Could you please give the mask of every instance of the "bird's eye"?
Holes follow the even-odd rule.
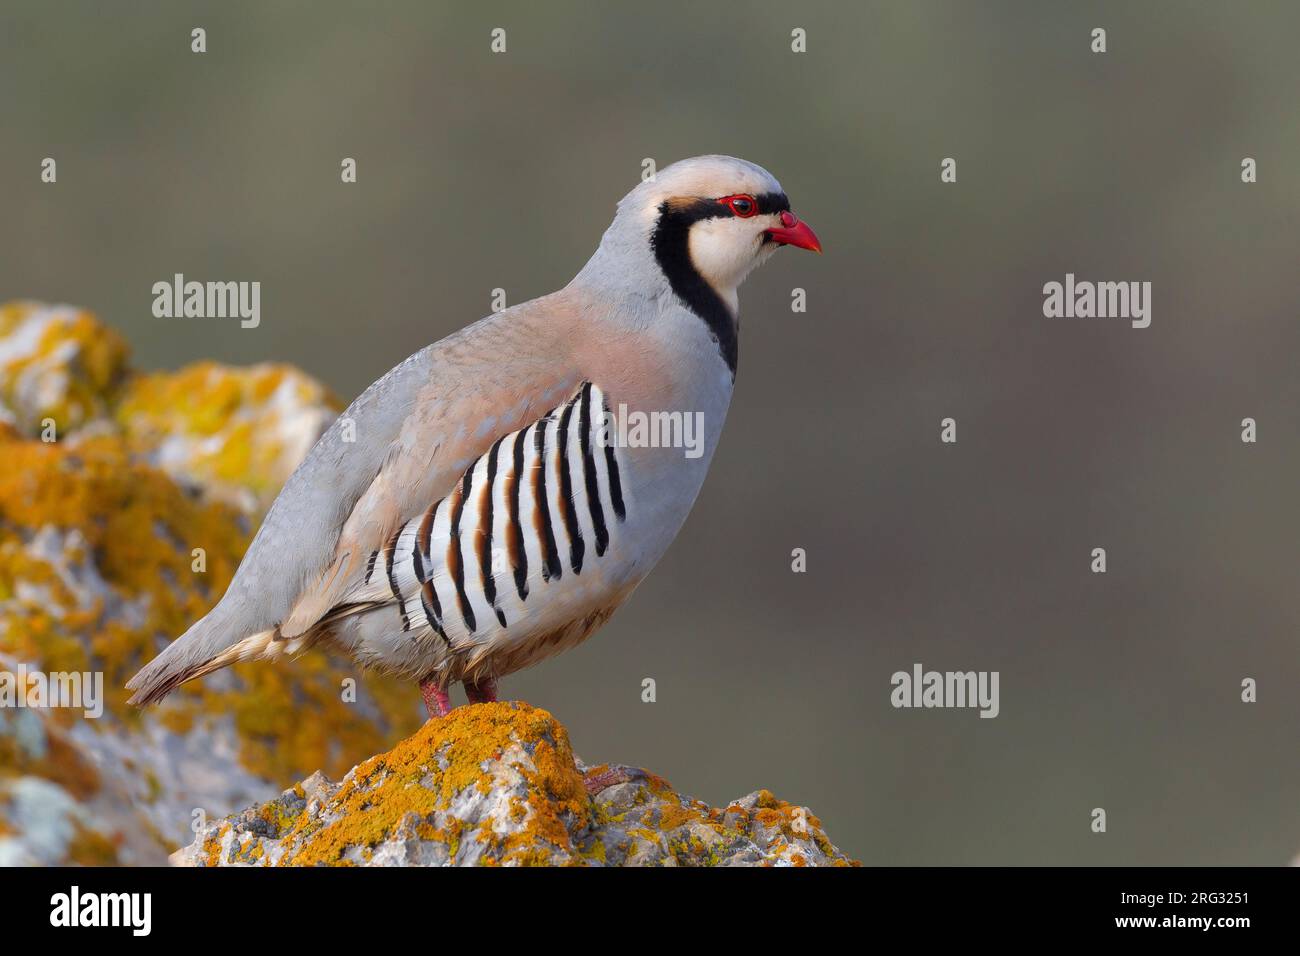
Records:
[[[754,215],[757,211],[756,204],[753,198],[748,196],[740,195],[725,198],[722,202],[726,204],[736,217],[746,218]]]

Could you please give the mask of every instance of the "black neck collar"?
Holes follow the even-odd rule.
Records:
[[[688,308],[706,323],[734,379],[738,357],[738,319],[718,293],[699,272],[691,258],[689,250],[689,230],[697,222],[707,219],[733,215],[728,206],[713,199],[701,198],[665,200],[659,207],[659,218],[651,238],[651,244],[656,260],[674,292]],[[789,209],[789,201],[783,193],[775,192],[755,196],[759,213],[771,213]]]
[[[738,354],[738,325],[736,317],[718,293],[701,275],[692,261],[689,250],[689,233],[692,225],[702,220],[729,213],[724,206],[707,199],[665,202],[661,204],[658,222],[651,238],[651,244],[656,260],[674,292],[688,308],[706,323],[734,379],[736,371]]]

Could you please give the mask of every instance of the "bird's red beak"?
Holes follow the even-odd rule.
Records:
[[[780,215],[782,227],[776,227],[766,230],[766,234],[775,242],[782,245],[789,245],[816,252],[821,254],[822,249],[819,239],[811,228],[792,213],[784,210]]]

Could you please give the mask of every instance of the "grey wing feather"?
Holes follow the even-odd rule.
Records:
[[[347,516],[378,473],[421,388],[429,381],[436,344],[415,353],[365,390],[323,434],[277,496],[220,602],[129,681],[127,687],[137,692],[131,702],[142,704],[158,700],[178,684],[194,676],[208,662],[248,636],[275,628],[289,613],[304,586],[328,564]],[[344,441],[345,429],[353,440]]]

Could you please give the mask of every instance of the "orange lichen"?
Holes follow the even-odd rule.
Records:
[[[340,786],[328,788],[319,809],[310,810],[286,796],[256,811],[267,826],[241,824],[240,841],[227,862],[267,862],[275,855],[280,865],[365,865],[381,846],[394,847],[411,838],[444,844],[448,862],[484,865],[606,865],[634,861],[659,865],[716,866],[757,843],[764,865],[852,865],[827,841],[815,816],[764,791],[756,795],[753,810],[737,803],[720,810],[668,790],[648,798],[655,781],[643,772],[623,767],[595,767],[579,775],[565,732],[547,713],[524,704],[496,703],[459,708],[447,717],[429,721],[410,739],[356,767]],[[634,791],[620,796],[635,807],[612,815],[587,795],[585,784],[612,786],[611,779],[634,784]],[[504,796],[487,816],[479,805],[469,820],[452,816],[475,805],[460,799],[477,792]],[[633,814],[638,825],[609,824]],[[209,838],[199,856],[214,859]],[[279,843],[273,854],[264,841]]]
[[[210,867],[218,866],[221,859],[221,839],[229,828],[228,824],[222,824],[203,842],[203,849],[206,865]]]
[[[67,850],[67,857],[72,863],[83,866],[118,866],[117,842],[94,830],[86,827],[74,820],[73,825],[74,831]]]
[[[54,722],[48,720],[44,722],[45,738],[43,752],[38,756],[31,755],[19,745],[14,736],[0,733],[0,779],[28,775],[41,777],[64,788],[70,795],[79,800],[93,797],[101,788],[100,775],[66,739]]]
[[[248,541],[249,530],[235,509],[219,503],[195,501],[159,470],[132,460],[121,441],[108,434],[83,440],[77,446],[0,438],[0,456],[7,464],[0,472],[0,599],[8,599],[6,636],[0,650],[47,671],[104,671],[106,708],[126,720],[138,719],[126,704],[125,680],[160,649],[154,635],[177,636],[209,609],[228,583]],[[204,715],[231,713],[242,736],[242,760],[251,772],[282,781],[321,768],[336,774],[384,744],[384,731],[408,732],[419,720],[415,695],[397,682],[358,673],[345,662],[316,653],[282,665],[241,665],[236,688],[220,693],[200,684],[186,685],[162,713],[167,727],[182,733]],[[42,527],[79,531],[97,571],[119,599],[144,608],[144,626],[132,628],[107,614],[101,600],[84,604],[49,563],[30,554],[24,541]],[[342,700],[339,688],[344,676],[358,678],[359,693],[368,694],[382,718],[377,722],[356,720],[355,706]],[[46,591],[42,601],[17,601],[18,584]],[[192,549],[204,548],[206,570],[194,572]],[[314,714],[310,722],[299,719],[304,707]],[[71,712],[62,711],[55,719],[72,720]]]
[[[545,846],[572,853],[568,821],[589,822],[589,804],[565,730],[546,712],[524,704],[494,703],[458,708],[445,718],[430,720],[416,733],[392,750],[360,764],[330,803],[342,816],[310,835],[292,830],[286,835],[286,846],[305,836],[283,863],[301,865],[344,863],[348,849],[372,847],[388,838],[410,813],[431,827],[435,812],[447,809],[456,795],[479,785],[486,765],[498,760],[515,745],[531,749],[531,757],[513,764],[528,784],[524,827],[504,837],[483,826],[475,836],[493,847],[484,860],[523,864],[551,862]]]
[[[664,831],[671,830],[691,822],[699,822],[705,819],[700,813],[678,802],[676,805],[670,805],[661,812],[658,825],[660,829]]]

